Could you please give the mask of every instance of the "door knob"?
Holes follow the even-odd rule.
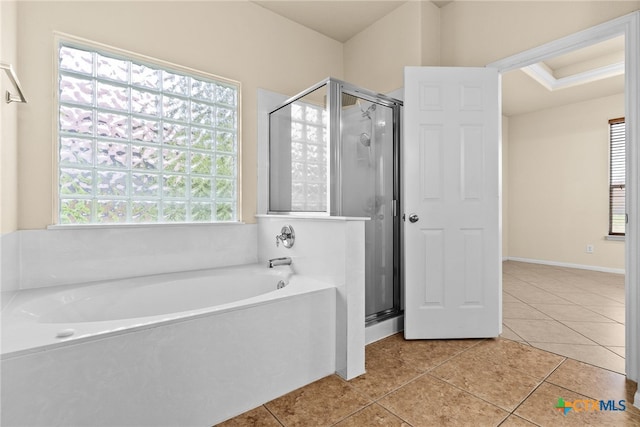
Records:
[[[413,223],[418,222],[419,220],[419,218],[417,214],[410,214],[409,219],[410,222]]]

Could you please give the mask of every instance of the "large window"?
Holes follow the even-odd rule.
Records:
[[[65,224],[145,223],[237,221],[238,199],[238,112],[239,84],[197,72],[190,72],[125,55],[62,41],[58,47],[58,138],[59,150],[58,173],[58,223]]]
[[[626,220],[625,209],[625,122],[623,118],[609,120],[610,132],[610,165],[609,216],[609,235],[625,235],[625,229]]]

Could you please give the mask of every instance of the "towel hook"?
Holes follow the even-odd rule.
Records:
[[[16,89],[18,93],[18,97],[14,96],[7,90],[5,99],[6,103],[17,102],[26,103],[27,101],[23,93],[21,86],[14,69],[11,64],[0,63],[0,68],[5,70],[9,78]]]

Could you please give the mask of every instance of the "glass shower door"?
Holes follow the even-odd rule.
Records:
[[[341,140],[342,214],[346,216],[370,218],[365,223],[365,243],[366,247],[365,276],[365,312],[367,321],[372,321],[384,315],[393,313],[397,310],[395,286],[396,286],[394,263],[394,182],[394,121],[393,108],[352,95],[342,93],[341,128]]]

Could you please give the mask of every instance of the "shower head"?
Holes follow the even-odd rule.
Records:
[[[364,132],[360,134],[360,142],[363,146],[367,147],[370,147],[371,143],[371,139],[370,135],[365,132]]]
[[[372,103],[367,109],[367,110],[362,111],[362,117],[366,117],[370,119],[371,119],[371,112],[375,111],[377,107],[378,106],[374,103]]]

